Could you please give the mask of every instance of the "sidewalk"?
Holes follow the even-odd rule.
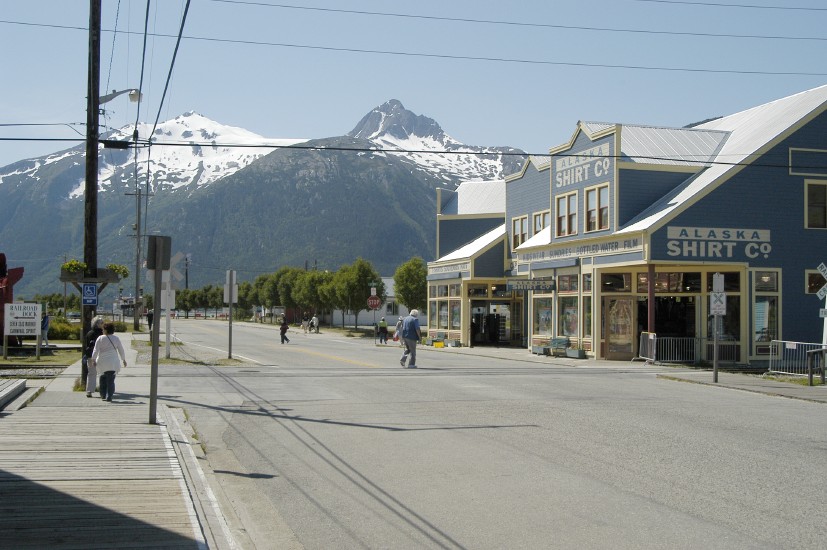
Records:
[[[27,406],[13,411],[15,402],[0,414],[0,531],[0,548],[92,549],[128,546],[132,548],[236,548],[219,512],[183,429],[183,413],[157,403],[155,424],[150,424],[149,389],[150,365],[136,365],[137,352],[125,340],[128,366],[116,379],[116,394],[112,404],[73,390],[74,381],[80,376],[81,362],[72,365],[53,381],[29,381],[30,386],[45,386],[45,392],[30,394]]]

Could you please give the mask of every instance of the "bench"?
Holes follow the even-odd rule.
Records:
[[[0,380],[0,410],[1,410],[18,396],[26,390],[26,379],[15,379],[13,380]]]
[[[570,341],[568,337],[558,337],[556,338],[552,338],[547,345],[532,345],[532,352],[533,354],[550,356],[565,355],[566,351],[565,350],[570,347]]]
[[[568,337],[557,337],[550,340],[549,345],[551,351],[551,355],[555,356],[559,354],[565,355],[567,347],[570,347],[570,341]]]

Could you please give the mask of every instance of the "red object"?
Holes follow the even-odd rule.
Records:
[[[20,267],[16,268],[8,269],[7,266],[5,254],[0,253],[0,332],[5,330],[4,316],[5,314],[5,304],[9,304],[14,302],[13,289],[13,285],[23,278],[24,268]],[[14,344],[19,344],[17,337],[14,337]]]
[[[368,298],[367,303],[369,308],[375,310],[379,308],[381,304],[381,299],[379,296],[373,295]]]

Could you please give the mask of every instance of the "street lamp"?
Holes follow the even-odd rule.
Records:
[[[108,102],[119,96],[124,94],[128,94],[129,100],[132,102],[138,102],[142,99],[142,95],[139,89],[128,89],[119,91],[114,90],[110,93],[99,97],[99,104],[103,104]]]

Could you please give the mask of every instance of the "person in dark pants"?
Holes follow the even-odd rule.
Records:
[[[281,344],[289,343],[289,339],[286,335],[289,328],[289,324],[287,323],[286,318],[283,318],[280,327]]]
[[[103,334],[96,339],[90,362],[101,373],[100,390],[101,399],[111,402],[115,391],[115,382],[116,374],[121,370],[121,364],[126,367],[127,363],[123,346],[120,340],[114,333],[114,323],[107,322],[103,324]]]
[[[470,338],[469,347],[473,348],[474,346],[475,340],[478,333],[478,328],[476,322],[472,318],[471,322],[470,331]]]
[[[154,310],[149,310],[146,315],[149,329],[150,333],[152,331],[154,315]]]
[[[97,338],[103,334],[103,318],[99,316],[93,319],[91,330],[85,335],[84,346],[84,351],[82,361],[82,377],[84,377],[87,397],[92,397],[92,392],[96,391],[97,373],[94,363],[90,362]]]

